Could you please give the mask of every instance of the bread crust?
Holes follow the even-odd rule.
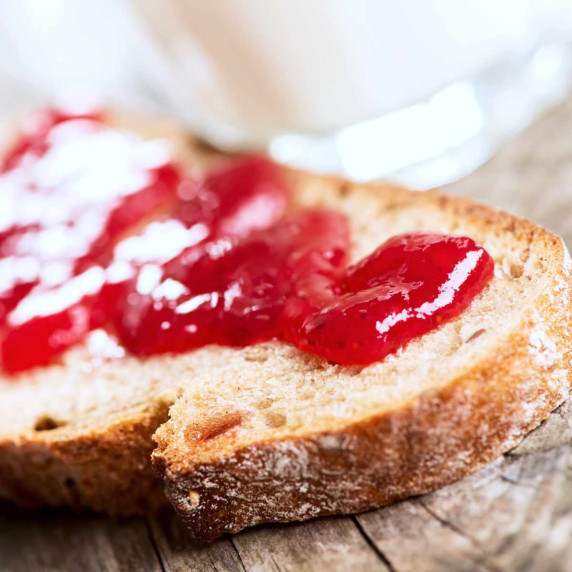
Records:
[[[17,439],[6,439],[0,442],[0,497],[10,501],[24,508],[34,509],[46,506],[58,507],[66,506],[78,511],[87,509],[116,516],[143,514],[154,511],[166,503],[161,484],[150,464],[150,456],[153,449],[152,436],[156,429],[167,420],[169,403],[157,403],[152,408],[88,429],[79,429],[70,431],[65,428],[26,434]]]
[[[275,439],[254,443],[208,462],[193,464],[186,451],[172,447],[174,425],[167,421],[170,402],[161,400],[97,423],[10,436],[0,436],[0,496],[23,506],[68,506],[122,515],[150,511],[165,500],[151,466],[152,436],[158,428],[153,463],[165,483],[167,495],[195,536],[206,540],[265,521],[302,520],[328,514],[359,512],[433,489],[469,473],[513,447],[568,395],[569,385],[572,279],[567,251],[559,238],[531,223],[462,198],[447,196],[437,192],[417,193],[385,184],[358,185],[333,177],[324,177],[288,170],[287,174],[294,188],[309,180],[325,193],[329,205],[354,192],[381,208],[397,210],[410,203],[432,206],[455,217],[511,235],[524,244],[536,244],[546,252],[548,287],[523,314],[519,327],[507,332],[502,345],[487,359],[461,373],[440,390],[423,393],[400,408],[370,417],[331,432],[312,432],[300,437]],[[557,352],[549,363],[535,355],[535,338],[539,331]],[[190,155],[200,163],[207,154],[195,149]],[[178,134],[186,145],[193,141]]]

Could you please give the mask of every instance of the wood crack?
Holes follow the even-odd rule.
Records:
[[[168,569],[164,561],[153,533],[152,527],[150,523],[149,518],[145,518],[144,520],[147,530],[150,542],[150,543],[157,558],[159,564],[163,572],[168,572]]]
[[[234,539],[233,535],[229,535],[230,544],[237,556],[239,560],[241,566],[244,572],[248,571],[246,565],[243,560],[240,552],[234,541]]]
[[[522,483],[515,479],[512,479],[502,474],[499,474],[498,477],[499,479],[512,485],[518,487],[533,490],[537,489],[536,488],[536,487]]]
[[[441,524],[467,540],[476,548],[482,551],[480,544],[475,539],[460,528],[455,525],[445,518],[441,516],[428,507],[423,500],[419,499],[415,502],[424,509],[430,516],[436,520]]]
[[[272,562],[275,566],[278,571],[280,571],[284,569],[277,563],[275,558],[274,557],[271,553],[270,558]]]
[[[492,572],[499,572],[499,568],[487,562],[489,555],[487,555],[480,543],[462,529],[438,514],[431,509],[420,499],[415,502],[424,509],[431,517],[444,526],[468,541],[478,552],[481,555],[476,557],[467,556],[474,564]]]
[[[362,526],[355,515],[349,517],[354,523],[357,529],[368,545],[373,551],[377,556],[381,562],[385,565],[390,572],[399,572],[393,565],[387,556],[379,547],[367,533]]]

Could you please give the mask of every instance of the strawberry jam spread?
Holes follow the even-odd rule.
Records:
[[[373,253],[349,267],[349,235],[346,217],[330,210],[293,208],[278,169],[265,158],[247,157],[227,163],[199,179],[189,178],[171,160],[167,142],[143,141],[107,125],[101,113],[78,115],[52,110],[32,116],[0,165],[0,352],[3,371],[13,373],[54,362],[68,348],[83,341],[92,329],[106,329],[129,353],[140,356],[187,351],[210,344],[244,346],[278,338],[339,364],[370,364],[461,313],[492,277],[494,264],[488,253],[470,238],[421,231],[392,237]]]

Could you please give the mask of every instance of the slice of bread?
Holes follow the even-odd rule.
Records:
[[[339,367],[281,344],[267,344],[224,356],[216,370],[208,370],[205,378],[193,380],[170,411],[170,420],[155,433],[158,446],[152,457],[166,482],[166,493],[195,536],[208,539],[265,521],[301,520],[328,514],[358,512],[412,495],[423,493],[467,474],[511,448],[567,396],[570,382],[571,286],[569,256],[561,240],[533,224],[459,198],[445,196],[435,192],[421,193],[380,185],[361,185],[300,173],[291,173],[290,183],[303,204],[325,204],[345,212],[351,220],[355,259],[368,253],[394,233],[423,229],[470,235],[486,248],[496,262],[495,278],[461,316],[378,363],[365,367]]]
[[[168,409],[177,395],[177,383],[187,380],[195,364],[178,365],[179,361],[166,359],[149,365],[135,359],[117,359],[118,350],[98,332],[85,345],[69,351],[58,364],[24,373],[15,379],[0,377],[0,496],[23,506],[72,506],[123,515],[143,512],[165,502],[162,487],[151,467],[152,436],[157,427],[168,418]],[[142,120],[129,114],[115,114],[109,118],[112,125],[129,130],[149,139],[161,138],[171,141],[177,158],[192,171],[199,168],[191,139],[185,131],[162,121]]]
[[[244,349],[209,347],[183,355],[147,359],[113,358],[118,348],[109,347],[105,358],[89,349],[102,339],[99,332],[87,345],[67,353],[62,363],[26,374],[17,380],[0,379],[0,496],[28,505],[69,505],[123,514],[147,510],[163,501],[157,481],[153,476],[149,459],[156,439],[153,461],[165,481],[167,495],[197,537],[209,539],[261,522],[306,519],[321,515],[361,511],[433,489],[474,470],[513,446],[568,395],[571,321],[571,262],[561,239],[531,223],[460,198],[445,196],[437,192],[419,193],[386,184],[357,185],[340,179],[284,170],[296,200],[303,205],[325,205],[347,213],[351,224],[354,259],[361,258],[395,233],[422,229],[468,235],[484,245],[496,262],[495,278],[460,317],[419,339],[383,361],[366,367],[338,367],[285,344],[269,343]],[[193,169],[211,160],[211,154],[196,145],[187,145]]]

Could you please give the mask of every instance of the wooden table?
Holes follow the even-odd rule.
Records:
[[[374,570],[406,572],[480,570],[572,571],[572,404],[566,402],[536,431],[527,437],[520,446],[474,475],[428,495],[359,516],[321,519],[306,523],[261,526],[208,545],[190,541],[178,519],[169,512],[153,518],[116,521],[96,516],[74,516],[57,511],[28,516],[8,507],[0,507],[0,570],[30,572],[37,570],[97,571],[102,570],[196,571],[219,570],[255,571],[278,570]],[[500,150],[490,162],[464,180],[451,186],[451,191],[471,196],[530,218],[561,234],[572,248],[572,96]]]

